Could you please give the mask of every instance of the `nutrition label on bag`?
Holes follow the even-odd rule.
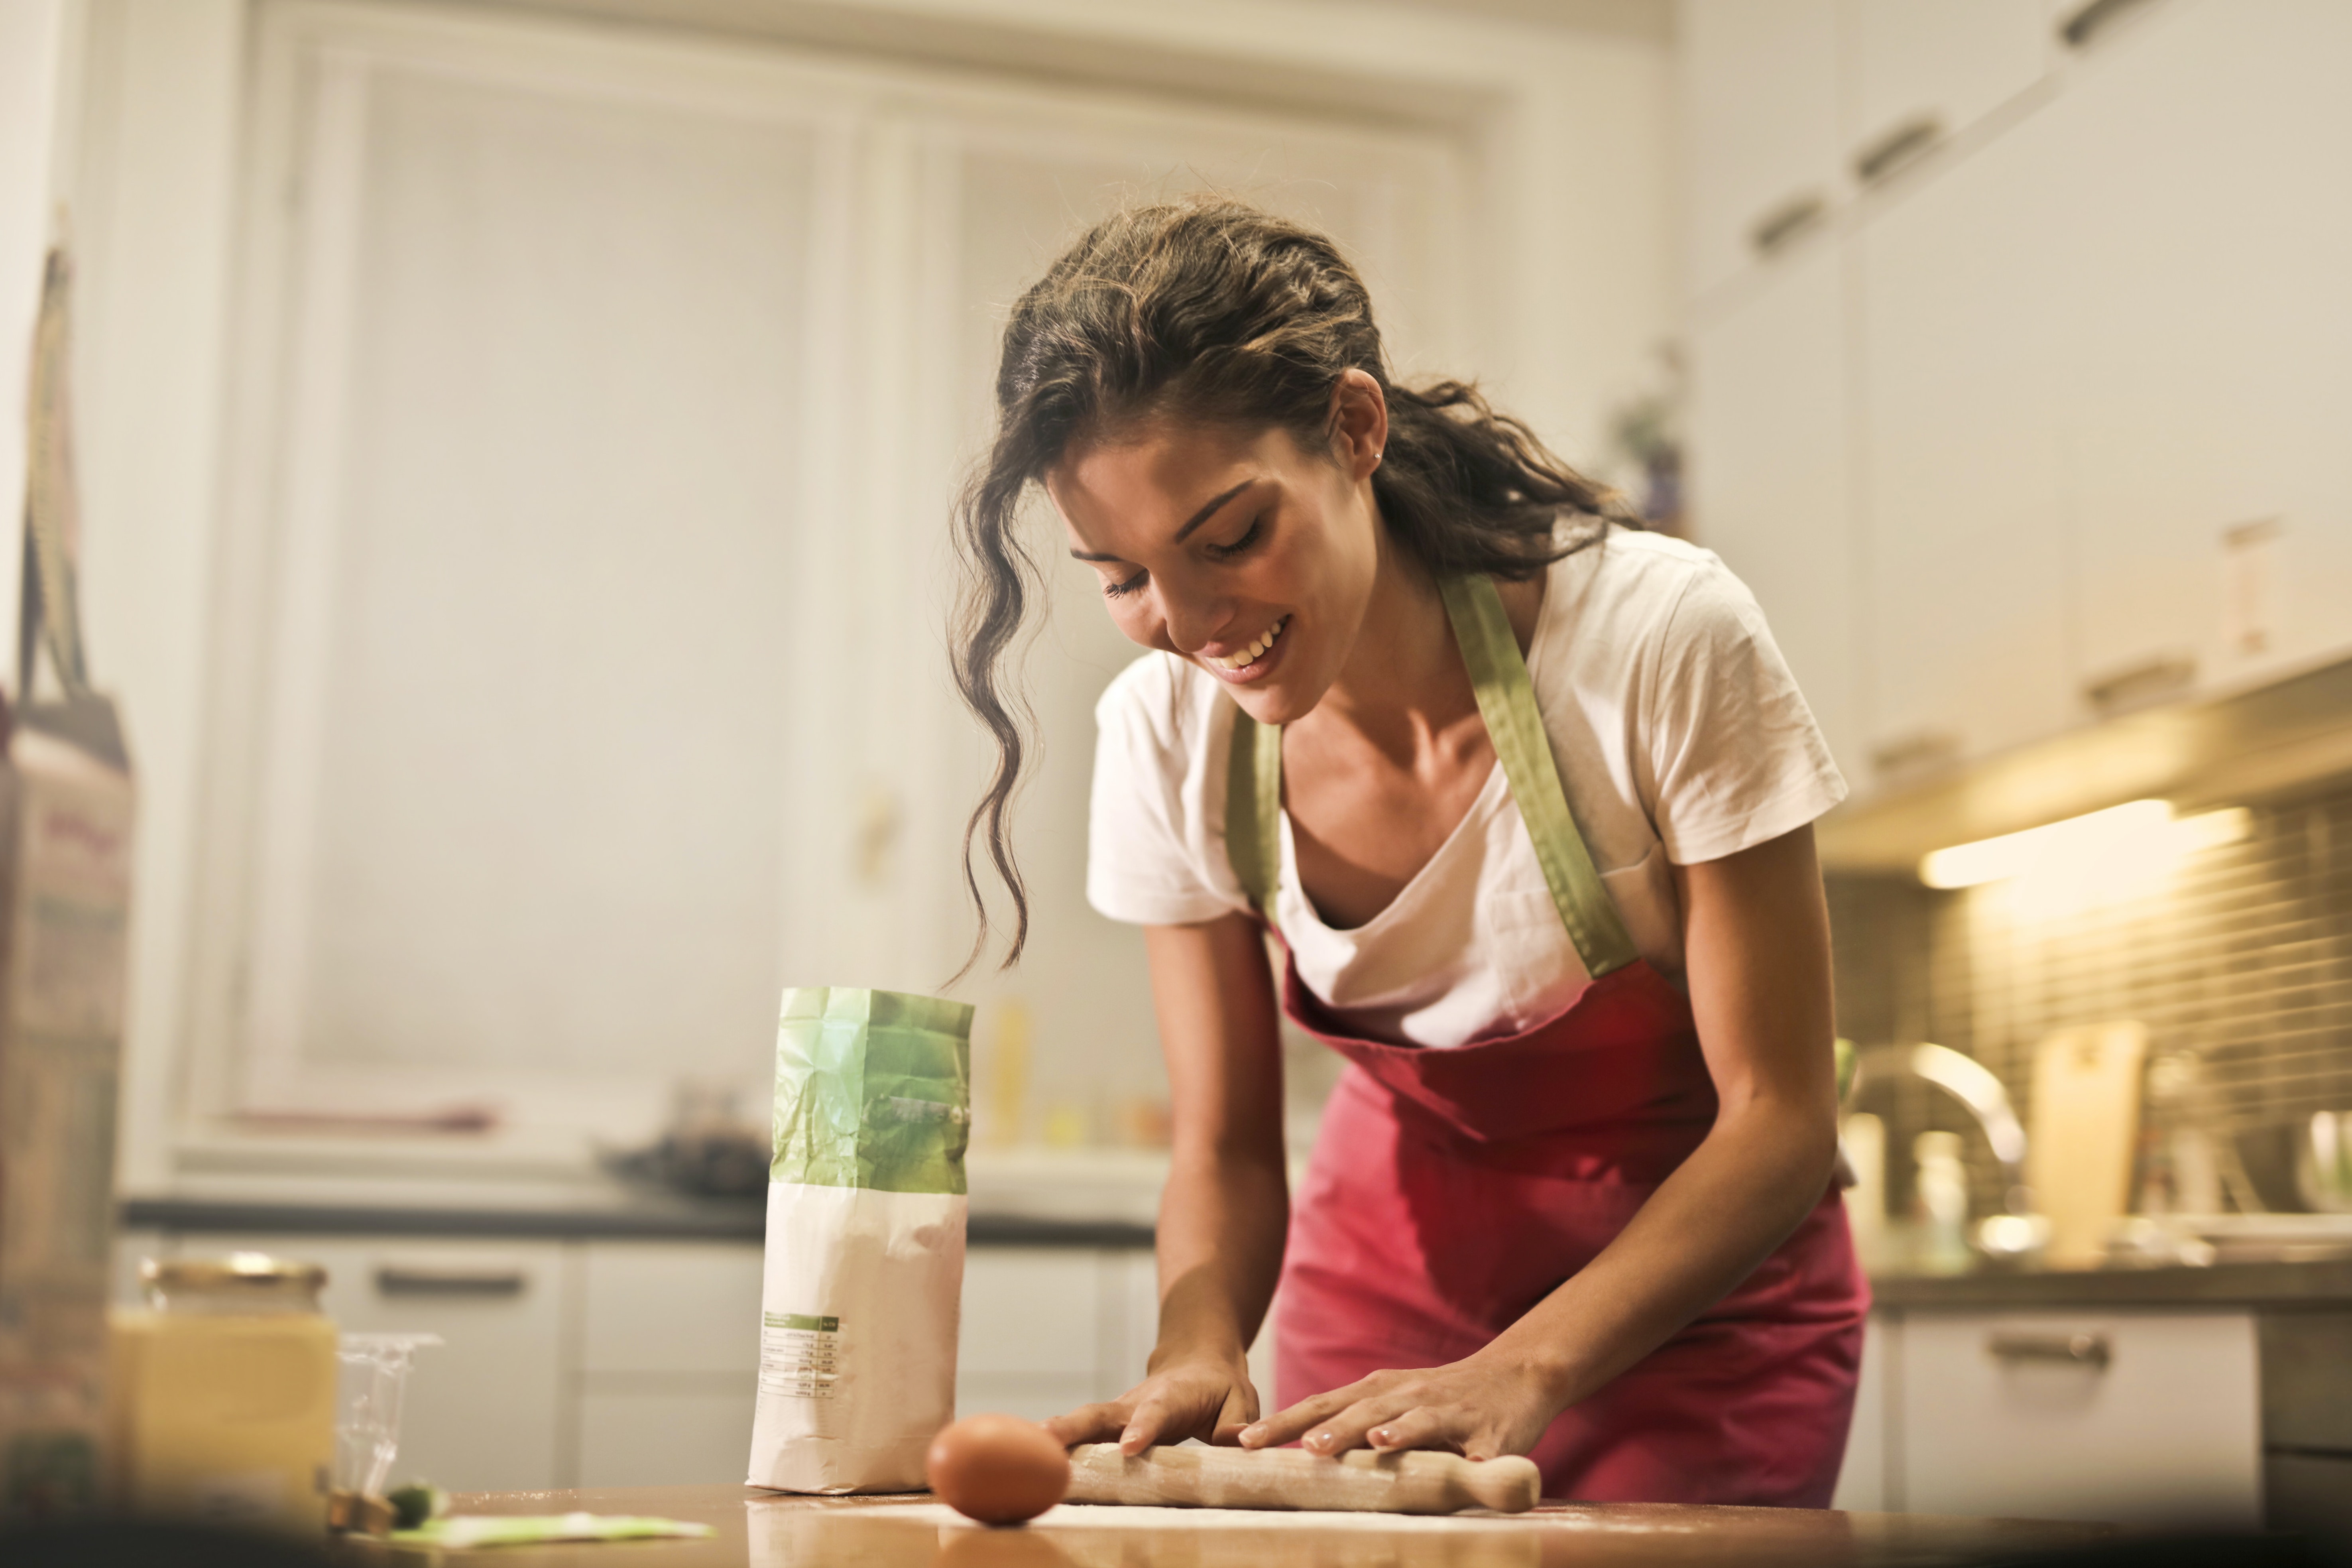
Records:
[[[839,1372],[839,1318],[766,1312],[763,1316],[759,1384],[762,1393],[794,1398],[827,1400],[834,1398]]]

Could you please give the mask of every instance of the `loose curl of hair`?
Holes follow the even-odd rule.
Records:
[[[995,383],[997,434],[959,497],[953,522],[964,570],[952,643],[954,674],[961,696],[997,743],[997,765],[963,835],[963,873],[980,927],[959,979],[986,950],[992,922],[974,860],[978,840],[1012,898],[1014,921],[1003,969],[1017,963],[1029,931],[1026,889],[1010,845],[1009,815],[1029,750],[1032,714],[1006,667],[1043,579],[1016,527],[1023,497],[1076,447],[1150,418],[1288,430],[1308,453],[1325,451],[1333,387],[1349,369],[1376,379],[1389,405],[1390,434],[1371,486],[1388,535],[1434,577],[1481,574],[1520,581],[1603,537],[1611,524],[1640,525],[1615,492],[1575,472],[1518,420],[1493,409],[1472,384],[1445,379],[1411,388],[1391,379],[1365,283],[1328,237],[1235,199],[1202,197],[1129,208],[1091,227],[1013,307]]]

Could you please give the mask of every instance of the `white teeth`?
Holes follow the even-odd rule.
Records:
[[[1240,669],[1255,663],[1275,642],[1286,626],[1286,616],[1271,626],[1253,645],[1239,653],[1226,658],[1213,658],[1208,661],[1228,669]]]

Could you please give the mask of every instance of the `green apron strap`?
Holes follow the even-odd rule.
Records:
[[[1633,963],[1639,955],[1573,819],[1522,655],[1498,592],[1490,576],[1475,574],[1444,580],[1439,587],[1468,668],[1481,713],[1564,925],[1589,973],[1596,978]]]
[[[1480,574],[1444,580],[1440,590],[1492,742],[1565,928],[1591,975],[1596,978],[1633,963],[1639,954],[1574,823],[1517,642],[1492,578]],[[1244,890],[1271,924],[1280,872],[1280,729],[1260,725],[1235,706],[1227,781],[1226,835],[1229,861]]]
[[[1262,726],[1235,705],[1226,793],[1226,836],[1229,861],[1244,890],[1270,924],[1275,922],[1280,868],[1280,726]]]

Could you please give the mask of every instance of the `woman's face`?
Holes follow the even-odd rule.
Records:
[[[1156,422],[1074,451],[1046,479],[1046,489],[1066,523],[1071,553],[1094,566],[1112,619],[1131,641],[1185,658],[1222,682],[1252,717],[1264,723],[1290,723],[1314,708],[1344,668],[1361,631],[1381,561],[1381,537],[1370,480],[1386,435],[1385,404],[1372,378],[1353,371],[1335,392],[1333,443],[1328,453],[1307,451],[1286,431]]]

